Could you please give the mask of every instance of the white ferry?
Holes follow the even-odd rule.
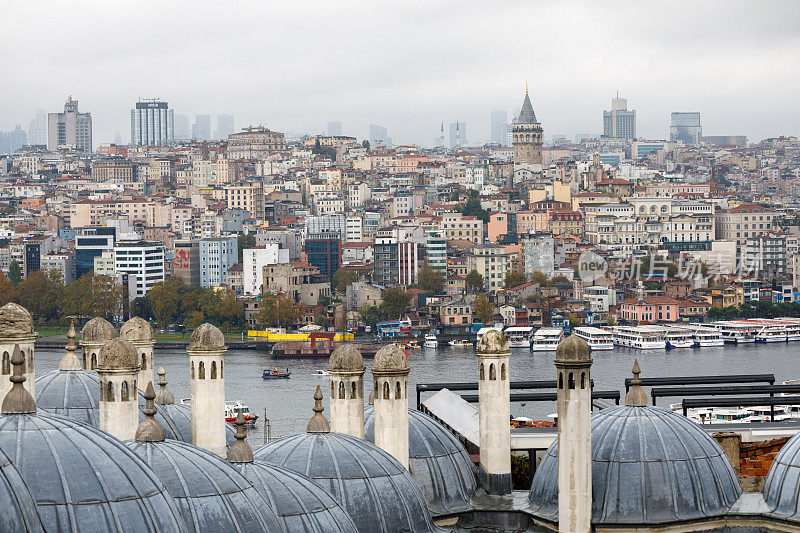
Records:
[[[674,327],[666,330],[665,333],[665,340],[666,348],[672,349],[681,348],[689,348],[694,347],[694,340],[692,331],[681,328]]]
[[[755,341],[763,343],[782,342],[786,342],[788,338],[786,327],[781,325],[763,325],[755,335]]]
[[[535,328],[526,326],[510,326],[505,329],[504,334],[507,338],[511,348],[523,348],[530,349],[534,331]]]
[[[646,349],[665,349],[666,343],[663,330],[660,328],[656,328],[645,326],[615,326],[610,328],[615,345],[645,350]]]
[[[695,347],[715,347],[724,346],[725,342],[720,331],[716,329],[703,326],[695,326],[687,328],[692,331],[694,344]]]
[[[588,326],[582,326],[574,328],[574,334],[578,337],[586,341],[592,351],[599,350],[612,350],[614,345],[612,333],[600,328]]]
[[[755,337],[757,332],[760,328],[760,325],[748,322],[734,321],[721,321],[713,323],[713,326],[720,331],[720,335],[725,343],[729,343],[738,344],[755,342]]]
[[[534,333],[530,347],[534,351],[555,351],[558,345],[564,336],[563,329],[550,327],[540,328]]]
[[[438,340],[436,336],[437,335],[427,334],[429,335],[425,335],[424,342],[424,348],[437,348],[438,346]]]

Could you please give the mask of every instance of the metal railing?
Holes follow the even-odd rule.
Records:
[[[424,392],[437,392],[446,389],[453,391],[465,391],[478,390],[478,382],[451,382],[449,383],[422,383],[416,385],[416,392],[417,408],[421,409],[421,394]],[[511,390],[540,389],[556,389],[557,385],[556,380],[533,380],[529,381],[512,381],[508,384]],[[594,381],[590,379],[590,387],[594,388]]]

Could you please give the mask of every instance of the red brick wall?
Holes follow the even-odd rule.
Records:
[[[766,476],[777,454],[790,437],[781,437],[774,440],[743,443],[740,446],[740,470],[742,476]]]

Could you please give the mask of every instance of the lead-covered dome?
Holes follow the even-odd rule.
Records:
[[[431,513],[435,516],[444,515],[471,509],[471,498],[477,489],[476,469],[466,450],[453,434],[431,417],[415,409],[409,409],[409,471],[421,489]],[[365,410],[365,439],[374,443],[374,407],[368,406]]]
[[[764,500],[770,509],[769,515],[793,521],[800,521],[800,438],[800,433],[796,433],[790,440],[786,442],[775,458],[767,476],[763,489]]]
[[[405,351],[400,347],[394,344],[389,344],[379,349],[376,353],[373,360],[373,371],[386,372],[398,371],[403,372],[407,372],[409,367]]]
[[[349,372],[356,373],[364,371],[364,365],[363,358],[359,350],[353,344],[344,344],[335,348],[329,359],[328,372]]]
[[[191,335],[188,348],[189,351],[216,351],[225,349],[225,343],[224,336],[220,330],[212,324],[204,323],[194,330]]]
[[[0,510],[0,531],[14,531],[39,532],[44,531],[35,503],[18,471],[4,453],[0,450]]]
[[[84,326],[81,332],[81,343],[89,342],[102,344],[115,338],[115,328],[106,319],[99,317],[95,317],[88,321]]]
[[[122,324],[120,331],[120,337],[130,342],[150,342],[154,340],[153,331],[151,324],[140,317],[134,317]]]
[[[592,449],[592,524],[625,524],[652,525],[723,516],[742,493],[735,473],[721,447],[699,426],[682,415],[658,407],[638,406],[621,406],[602,410],[591,417]],[[558,441],[551,445],[536,471],[529,496],[532,511],[538,517],[554,522],[558,520]]]
[[[27,309],[13,302],[10,302],[0,307],[0,337],[5,338],[29,337],[34,334],[34,326],[32,318]]]

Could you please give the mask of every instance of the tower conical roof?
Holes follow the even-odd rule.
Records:
[[[515,121],[515,123],[526,124],[533,124],[538,123],[532,105],[528,92],[526,90],[524,101],[520,113],[518,117]]]

